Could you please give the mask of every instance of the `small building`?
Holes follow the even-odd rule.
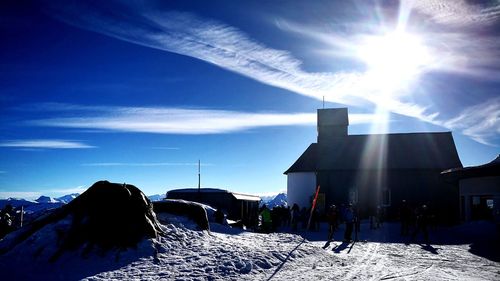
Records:
[[[320,211],[332,204],[344,204],[351,203],[357,206],[361,218],[366,218],[380,207],[389,219],[397,218],[401,201],[405,200],[414,207],[426,204],[439,219],[447,221],[458,221],[459,208],[458,189],[452,184],[444,180],[440,174],[444,170],[456,167],[462,167],[451,132],[353,135],[348,135],[348,113],[346,107],[336,109],[319,109],[317,113],[318,119],[318,130],[317,143],[312,143],[287,171],[283,173],[287,175],[287,192],[289,205],[296,203],[301,207],[310,207],[316,187],[321,186],[317,205]]]
[[[443,176],[449,181],[453,183],[458,183],[460,199],[460,217],[462,221],[480,220],[487,219],[493,219],[500,224],[500,155],[491,162],[483,165],[459,168],[452,169],[442,172]]]
[[[237,193],[221,189],[207,188],[187,188],[185,189],[181,189],[171,190],[167,192],[167,199],[180,199],[197,202],[212,206],[214,208],[223,210],[223,212],[227,214],[228,219],[237,221],[240,220],[247,226],[253,226],[257,219],[258,213],[259,203],[261,199],[259,196]]]

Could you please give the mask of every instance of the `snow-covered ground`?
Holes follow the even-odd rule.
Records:
[[[491,260],[498,258],[494,251],[498,251],[498,234],[492,224],[478,223],[446,229],[435,229],[431,231],[432,245],[405,244],[406,240],[399,237],[397,224],[386,224],[379,230],[368,230],[366,225],[362,225],[360,239],[368,241],[348,244],[333,242],[325,249],[326,225],[322,225],[323,231],[311,232],[262,234],[242,231],[211,223],[211,232],[197,231],[194,223],[182,217],[166,215],[158,215],[166,234],[156,239],[145,240],[134,249],[123,251],[114,250],[104,251],[96,249],[84,253],[81,249],[65,253],[54,262],[48,261],[57,249],[58,235],[69,221],[63,220],[43,228],[11,251],[0,257],[1,280],[235,280],[500,280],[500,262]],[[343,227],[336,233],[335,238],[341,239]]]

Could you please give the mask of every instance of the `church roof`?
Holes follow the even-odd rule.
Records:
[[[352,135],[342,137],[332,138],[328,143],[313,143],[285,173],[330,170],[386,169],[437,169],[444,170],[462,166],[458,156],[451,132],[444,132],[440,133],[416,133],[394,134]]]
[[[316,143],[312,143],[287,171],[283,173],[286,174],[293,172],[313,172],[317,170],[317,145]]]

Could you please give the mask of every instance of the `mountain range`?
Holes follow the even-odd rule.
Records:
[[[41,196],[35,200],[30,200],[19,198],[14,198],[0,199],[0,209],[3,209],[5,206],[10,204],[13,207],[17,209],[23,207],[26,214],[34,213],[45,210],[59,207],[70,202],[74,199],[80,194],[74,193],[55,198],[47,196]],[[280,194],[269,196],[261,196],[261,205],[265,204],[271,209],[277,206],[287,206],[287,197],[286,193],[278,193]],[[159,201],[165,198],[165,195],[155,194],[147,197],[152,201]]]
[[[270,209],[271,209],[278,206],[283,206],[287,207],[288,206],[287,201],[287,194],[285,193],[279,193],[279,194],[271,196],[261,196],[262,202],[261,200],[261,205],[266,204],[266,206]]]

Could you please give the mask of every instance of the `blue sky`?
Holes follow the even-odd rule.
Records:
[[[466,166],[489,162],[498,155],[500,142],[499,3],[494,1],[426,1],[224,1],[125,1],[9,1],[0,3],[0,127],[0,197],[36,197],[41,194],[56,196],[82,191],[96,181],[104,179],[135,184],[147,194],[165,193],[170,188],[197,187],[197,161],[202,163],[202,186],[223,188],[253,194],[276,193],[286,189],[286,177],[282,174],[316,137],[316,109],[322,107],[323,98],[327,107],[349,107],[350,134],[452,131],[461,161]]]

